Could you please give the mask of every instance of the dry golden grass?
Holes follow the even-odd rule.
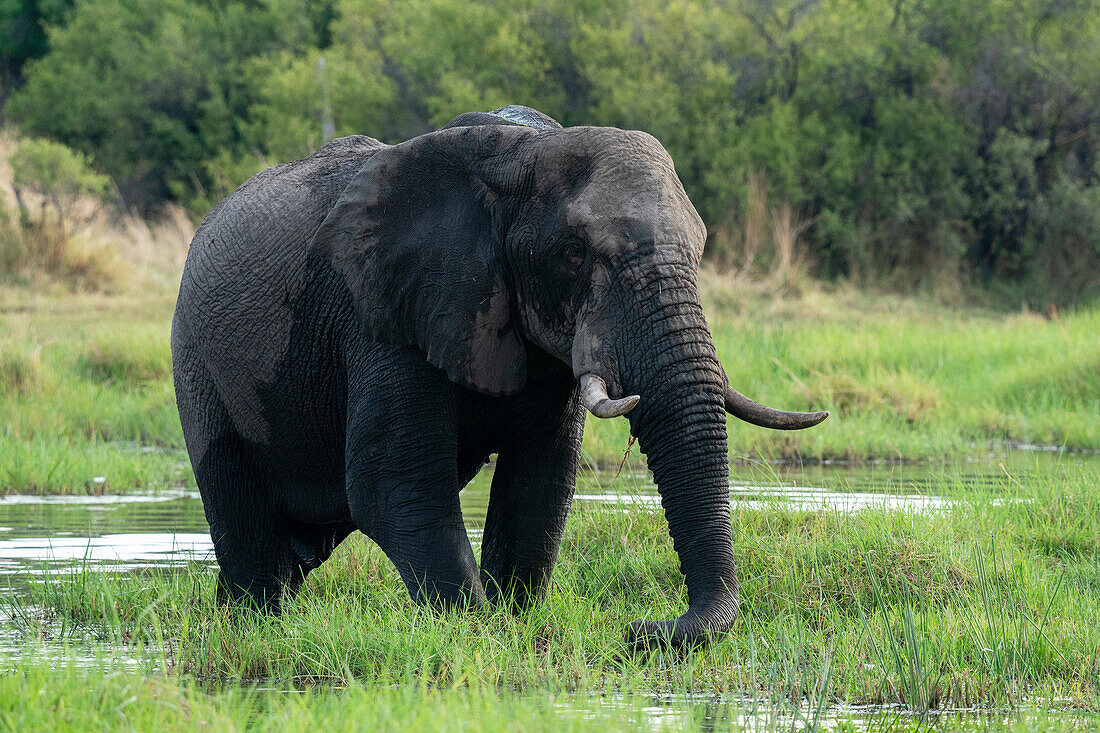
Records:
[[[58,281],[72,291],[116,293],[126,290],[173,286],[177,283],[197,223],[182,207],[167,205],[157,217],[147,220],[119,210],[110,203],[87,198],[77,201],[73,207],[72,220],[60,224],[41,196],[29,191],[21,192],[27,220],[22,222],[12,183],[12,172],[8,158],[18,140],[16,133],[9,129],[0,131],[0,277],[15,283],[35,285]]]

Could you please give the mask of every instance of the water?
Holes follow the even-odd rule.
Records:
[[[213,554],[201,503],[196,491],[165,490],[151,494],[87,496],[0,496],[0,587],[17,587],[31,579],[71,568],[74,562],[102,570],[123,571],[154,567],[177,567],[191,561],[213,562]],[[1100,475],[1100,457],[1031,452],[1010,454],[950,467],[922,465],[814,466],[735,465],[731,469],[731,501],[740,508],[751,509],[780,504],[797,510],[854,512],[873,507],[906,511],[941,511],[949,509],[953,500],[935,494],[931,487],[941,485],[946,474],[958,485],[995,491],[1011,476],[1018,477],[1035,467],[1037,461],[1095,465]],[[578,483],[576,503],[643,506],[658,511],[660,499],[647,471],[583,473]],[[487,466],[461,494],[461,503],[472,542],[479,542],[489,497],[493,469]]]
[[[929,731],[983,731],[1003,729],[1026,730],[1070,730],[1095,731],[1100,723],[1100,716],[1084,712],[1046,711],[1034,706],[1010,712],[980,709],[943,709],[920,716],[898,705],[832,705],[822,710],[816,710],[784,700],[733,694],[712,697],[678,694],[625,697],[614,695],[602,696],[587,694],[566,696],[557,706],[563,712],[579,717],[595,718],[598,712],[642,711],[655,730],[746,731],[784,731],[823,730],[880,732]]]
[[[149,567],[177,567],[193,560],[205,561],[213,558],[208,527],[197,492],[166,490],[155,494],[120,496],[9,496],[0,498],[0,586],[18,587],[32,578],[70,569],[75,562],[116,572]]]
[[[57,497],[11,496],[0,498],[0,585],[17,594],[29,583],[46,582],[77,565],[106,572],[168,571],[194,561],[213,564],[213,552],[198,492],[167,489],[150,495]],[[839,465],[735,465],[731,470],[731,502],[746,510],[778,505],[806,511],[855,512],[873,508],[912,512],[949,512],[954,499],[934,494],[933,487],[951,486],[979,490],[997,502],[997,492],[1036,468],[1039,462],[1092,466],[1100,476],[1100,456],[1066,456],[1034,450],[945,466],[880,464],[855,467]],[[643,711],[655,728],[691,724],[703,730],[748,729],[801,729],[815,713],[784,702],[760,701],[733,696],[704,700],[657,696],[643,700],[597,696],[570,696],[558,704],[563,714],[583,716],[615,706]],[[639,506],[658,512],[660,499],[646,471],[586,473],[578,483],[576,503]],[[85,642],[74,656],[72,647],[29,644],[12,625],[0,623],[0,657],[16,663],[22,657],[84,663],[92,670],[104,652],[133,667],[142,662],[123,651]],[[858,730],[915,729],[928,725],[896,709],[831,706],[816,723],[827,729]],[[489,466],[462,492],[462,506],[472,542],[479,542],[493,475]],[[958,710],[935,724],[940,729],[970,730],[1006,722],[1003,713]],[[1043,712],[1015,713],[1017,723],[1021,715],[1041,725]],[[1066,713],[1058,713],[1060,728],[1075,727]],[[1082,717],[1082,730],[1097,725],[1096,717]]]

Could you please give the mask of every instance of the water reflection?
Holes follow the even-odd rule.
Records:
[[[208,527],[197,492],[167,490],[152,494],[85,496],[9,496],[0,498],[0,584],[6,585],[14,592],[34,578],[70,570],[74,564],[111,571],[125,571],[150,567],[179,567],[188,562],[212,560],[213,556]]]
[[[731,501],[735,508],[748,509],[758,509],[779,504],[787,508],[802,511],[830,511],[853,512],[871,508],[894,510],[921,511],[939,510],[950,506],[951,502],[941,496],[914,494],[888,494],[869,492],[847,492],[831,491],[821,488],[746,485],[742,486],[734,485],[730,487]],[[661,501],[654,488],[653,493],[631,494],[578,494],[577,501],[658,507]]]
[[[711,697],[682,694],[633,696],[578,694],[564,696],[556,706],[564,716],[589,719],[604,718],[608,712],[630,718],[641,714],[654,730],[697,730],[703,733],[722,731],[865,731],[872,733],[891,731],[966,731],[1054,729],[1062,731],[1077,730],[1096,730],[1100,717],[1091,713],[1027,708],[1010,711],[975,709],[944,709],[920,715],[897,705],[854,705],[836,704],[814,708],[788,700],[730,694]]]
[[[202,505],[196,491],[166,490],[149,494],[90,496],[0,496],[0,583],[17,584],[81,561],[86,566],[118,571],[147,567],[176,567],[190,561],[213,562],[213,555]],[[867,466],[741,464],[731,467],[731,502],[744,511],[778,505],[797,510],[854,512],[870,509],[929,512],[949,510],[952,500],[934,493],[933,487],[960,491],[981,490],[994,497],[1007,478],[1035,469],[1036,460],[1100,466],[1100,457],[1030,453],[1002,455],[988,461],[970,461],[952,466],[874,464]],[[620,472],[584,472],[578,481],[577,504],[621,504],[658,510],[660,499],[647,471],[637,470]],[[460,495],[471,540],[478,544],[488,503],[492,466],[483,470]]]
[[[209,532],[197,533],[124,533],[103,535],[96,537],[36,537],[0,541],[0,572],[23,568],[30,560],[39,563],[38,572],[49,572],[55,564],[64,570],[71,568],[73,561],[83,561],[116,570],[132,569],[154,565],[178,566],[213,555]]]

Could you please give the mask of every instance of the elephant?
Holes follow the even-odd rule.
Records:
[[[173,374],[179,414],[219,565],[217,598],[278,613],[282,604],[354,529],[366,534],[390,558],[415,602],[435,608],[474,608],[491,601],[520,610],[544,593],[557,557],[576,484],[585,410],[602,419],[625,415],[653,474],[688,593],[688,608],[675,620],[634,620],[625,633],[630,649],[699,646],[734,623],[739,599],[730,520],[726,412],[765,428],[792,429],[814,426],[829,414],[784,412],[758,404],[732,388],[718,359],[701,304],[697,279],[707,233],[660,142],[645,132],[605,127],[565,127],[534,109],[513,105],[486,113],[466,113],[440,129],[390,146],[361,134],[329,141],[305,159],[268,168],[240,186],[205,216],[190,245],[172,325]],[[478,567],[460,511],[459,492],[496,455]]]

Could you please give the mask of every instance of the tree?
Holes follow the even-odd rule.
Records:
[[[21,84],[23,67],[26,61],[43,56],[48,48],[46,32],[47,26],[61,24],[65,21],[72,6],[72,0],[0,0],[0,82],[5,92]]]
[[[48,34],[49,52],[26,66],[27,85],[13,94],[4,112],[33,134],[52,137],[90,156],[117,181],[126,202],[148,209],[168,197],[205,211],[245,178],[268,165],[307,155],[331,135],[368,134],[390,144],[436,128],[459,113],[517,103],[538,107],[568,125],[596,124],[647,130],[665,145],[692,200],[711,229],[710,253],[727,249],[730,261],[748,261],[749,220],[784,211],[817,275],[893,281],[915,287],[947,277],[1037,285],[1068,298],[1100,286],[1100,244],[1090,207],[1100,196],[1100,5],[1079,0],[325,0],[319,4],[298,0],[80,0]],[[25,0],[10,6],[44,8],[69,0]]]
[[[21,140],[15,147],[9,158],[13,176],[12,183],[24,225],[30,220],[26,192],[42,197],[44,209],[48,204],[54,210],[61,237],[65,237],[73,224],[75,211],[83,198],[102,198],[109,191],[110,179],[92,169],[86,156],[63,145],[49,140],[28,138]]]
[[[225,151],[236,155],[249,144],[242,130],[252,98],[242,70],[248,59],[288,48],[309,47],[316,42],[313,22],[305,10],[306,0],[212,3],[185,0],[100,0],[77,2],[69,24],[49,30],[50,53],[28,65],[26,85],[10,98],[4,112],[31,133],[51,137],[93,156],[117,182],[126,203],[146,210],[169,198],[187,198],[211,183],[205,164]]]

